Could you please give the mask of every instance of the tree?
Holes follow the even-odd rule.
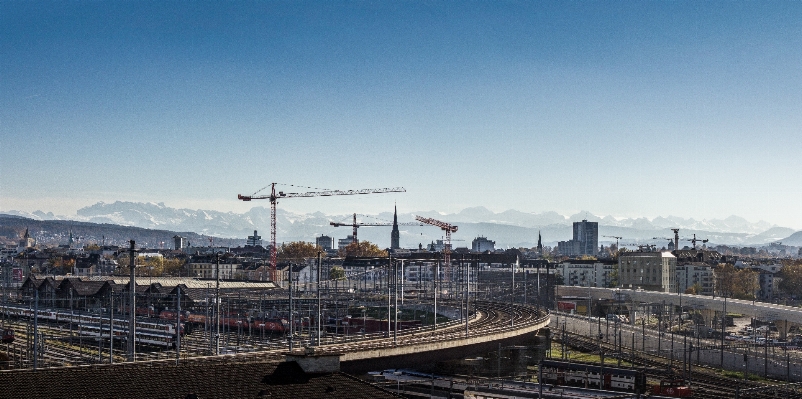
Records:
[[[690,287],[687,288],[684,293],[686,294],[690,294],[697,295],[701,292],[702,286],[698,283],[696,283]]]
[[[282,244],[278,249],[277,254],[277,258],[282,261],[297,260],[301,260],[318,256],[318,252],[323,252],[323,250],[320,246],[302,241],[295,241],[288,244]]]
[[[759,289],[758,273],[749,269],[736,270],[733,264],[719,264],[714,271],[717,295],[739,299],[754,299],[756,291]]]
[[[340,266],[333,266],[329,271],[329,279],[332,280],[344,280],[345,278],[345,273],[344,269]]]
[[[615,266],[615,267],[609,275],[610,279],[608,286],[608,288],[614,288],[618,286],[619,282],[619,271],[618,266]]]
[[[790,295],[798,296],[802,295],[802,263],[799,261],[787,264],[782,267],[778,275],[783,279],[779,283],[779,288]]]
[[[176,276],[180,275],[181,270],[185,264],[185,260],[176,258],[163,259],[163,274],[171,276]]]
[[[354,242],[345,247],[344,249],[339,251],[340,256],[369,257],[386,257],[388,256],[387,252],[381,249],[376,245],[368,241],[361,241],[359,242]]]
[[[164,258],[160,256],[144,257],[139,256],[137,262],[138,275],[148,276],[155,277],[159,277],[163,275],[164,271]]]
[[[714,270],[715,290],[719,296],[728,297],[733,297],[733,289],[735,282],[735,277],[737,272],[732,264],[723,264],[723,263],[716,266]]]
[[[733,296],[738,299],[756,299],[755,293],[759,289],[758,272],[747,269],[738,270],[737,279],[737,285]]]

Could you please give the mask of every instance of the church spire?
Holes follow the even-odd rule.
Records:
[[[539,230],[538,235],[537,250],[538,254],[542,256],[543,252],[542,242],[541,238],[541,234]]]
[[[391,235],[391,249],[400,249],[400,233],[398,229],[397,214],[397,206],[394,206],[394,214],[393,225]]]

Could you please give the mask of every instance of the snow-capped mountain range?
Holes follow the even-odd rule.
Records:
[[[460,226],[453,238],[467,242],[455,242],[455,246],[470,246],[470,241],[477,236],[485,236],[496,241],[496,247],[535,246],[539,231],[545,245],[553,245],[558,241],[571,239],[572,222],[584,220],[599,222],[600,242],[615,242],[615,238],[602,236],[620,236],[622,243],[665,243],[673,234],[669,228],[679,228],[681,238],[686,239],[695,234],[700,238],[709,239],[711,244],[743,245],[759,245],[788,238],[797,242],[802,235],[791,237],[795,230],[770,224],[764,221],[750,222],[738,216],[731,216],[725,219],[698,220],[672,216],[649,218],[628,218],[620,219],[610,216],[601,217],[585,211],[566,216],[553,212],[530,213],[513,210],[496,213],[482,207],[472,207],[453,214],[444,214],[434,211],[427,211],[399,214],[399,222],[413,222],[415,215],[437,218]],[[268,240],[270,221],[270,209],[260,206],[243,213],[171,208],[162,203],[117,202],[111,203],[99,203],[79,209],[75,216],[60,216],[39,211],[33,213],[10,211],[4,213],[40,220],[70,220],[176,231],[188,231],[210,236],[244,239],[258,229],[264,240]],[[352,231],[347,227],[336,228],[329,225],[331,221],[348,222],[353,215],[326,215],[322,213],[299,214],[277,209],[277,241],[312,240],[322,234],[342,239]],[[402,226],[401,246],[410,247],[425,244],[442,236],[438,229],[428,226]],[[359,228],[359,237],[385,246],[384,240],[389,243],[390,227]],[[392,211],[358,218],[360,222],[392,221]],[[802,245],[802,243],[784,242],[789,245]]]

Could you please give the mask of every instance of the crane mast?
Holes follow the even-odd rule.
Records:
[[[286,193],[282,191],[276,192],[276,185],[279,183],[271,183],[271,184],[259,190],[255,193],[251,195],[244,195],[238,194],[238,200],[247,201],[263,199],[269,199],[271,206],[271,247],[270,256],[271,280],[275,282],[276,276],[276,267],[277,263],[276,258],[277,254],[276,237],[276,209],[279,198],[283,199],[288,198],[298,198],[328,196],[351,195],[357,195],[398,192],[405,192],[404,187],[372,189],[350,190],[326,190],[295,193]],[[255,195],[268,187],[272,190],[269,195]]]
[[[454,225],[441,221],[432,218],[428,218],[417,216],[414,218],[420,222],[438,227],[445,231],[444,261],[446,269],[446,276],[448,276],[451,263],[450,262],[451,240],[451,233],[457,232],[458,226]]]
[[[354,242],[358,242],[357,235],[357,229],[360,227],[373,227],[392,226],[393,224],[392,222],[378,223],[358,223],[356,218],[357,214],[355,212],[353,215],[353,223],[335,222],[330,222],[330,225],[334,227],[353,227],[353,234]],[[397,223],[398,226],[423,226],[426,224],[420,223],[405,222],[403,223]]]

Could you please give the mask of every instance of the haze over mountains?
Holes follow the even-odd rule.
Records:
[[[670,228],[680,228],[681,239],[690,238],[695,233],[700,238],[710,239],[710,244],[745,245],[760,245],[780,240],[789,245],[802,245],[802,235],[789,228],[772,225],[763,221],[753,223],[737,216],[731,216],[725,219],[696,220],[672,216],[653,218],[635,218],[617,219],[611,216],[601,217],[585,211],[566,217],[555,212],[529,213],[512,210],[496,213],[482,207],[472,207],[453,214],[444,214],[434,211],[399,213],[399,222],[413,222],[415,214],[444,220],[459,226],[459,231],[452,237],[465,242],[454,242],[455,247],[469,246],[472,239],[481,235],[496,241],[497,247],[531,247],[537,244],[538,231],[542,234],[544,245],[555,245],[557,241],[570,239],[572,234],[572,222],[584,219],[599,222],[600,236],[621,236],[621,244],[636,243],[653,243],[663,247],[673,235]],[[40,220],[72,220],[84,222],[103,223],[154,229],[194,232],[198,234],[243,240],[256,229],[266,242],[269,238],[270,210],[260,206],[243,213],[170,208],[162,203],[143,203],[118,201],[113,203],[99,203],[79,209],[75,216],[60,216],[39,211],[33,213],[10,211],[5,213]],[[315,236],[324,234],[341,239],[352,232],[350,227],[335,228],[328,224],[332,221],[349,222],[353,215],[326,215],[320,212],[308,214],[296,214],[279,208],[277,212],[277,227],[278,241],[283,242],[298,240],[313,241]],[[401,226],[401,244],[405,247],[414,247],[442,238],[441,230],[428,226]],[[385,247],[389,243],[390,227],[362,227],[358,232],[360,240],[369,240]],[[392,222],[393,212],[385,212],[377,215],[357,216],[360,222]],[[614,238],[600,237],[600,243],[614,243]],[[653,240],[654,236],[666,239]]]

